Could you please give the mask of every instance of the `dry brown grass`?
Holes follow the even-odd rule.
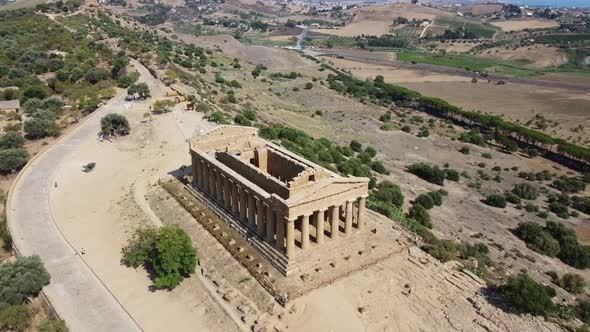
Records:
[[[559,23],[557,21],[538,19],[523,19],[521,20],[513,20],[497,22],[490,22],[491,24],[500,28],[504,31],[517,31],[527,29],[535,29],[550,28],[559,26]]]

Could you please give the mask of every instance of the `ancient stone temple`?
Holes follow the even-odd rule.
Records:
[[[234,228],[239,228],[250,243],[280,271],[287,274],[294,259],[305,254],[306,250],[320,250],[324,243],[352,236],[365,228],[365,199],[367,195],[369,178],[344,177],[334,173],[258,136],[257,128],[236,126],[219,126],[192,139],[190,143],[193,184],[198,194],[205,196]]]

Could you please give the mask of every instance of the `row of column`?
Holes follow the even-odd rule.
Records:
[[[208,195],[237,219],[254,231],[267,242],[274,245],[281,252],[286,251],[287,257],[292,257],[295,251],[295,234],[297,229],[300,233],[300,246],[304,251],[310,247],[310,222],[315,227],[314,237],[316,243],[320,244],[324,242],[326,228],[329,228],[329,237],[335,239],[339,237],[341,220],[345,221],[342,234],[346,237],[352,233],[353,223],[360,230],[364,229],[365,197],[347,201],[341,205],[330,206],[325,210],[318,210],[308,215],[304,215],[291,219],[276,213],[272,207],[265,203],[263,198],[257,195],[253,191],[222,172],[206,160],[193,155],[192,169],[193,183],[203,192]]]
[[[309,215],[303,215],[291,220],[287,220],[287,242],[286,247],[287,255],[290,256],[294,252],[295,244],[295,233],[296,227],[300,232],[300,246],[302,250],[308,250],[313,236],[316,243],[320,244],[324,243],[327,226],[329,229],[329,237],[336,240],[341,232],[345,238],[352,233],[353,225],[359,230],[365,229],[365,196],[356,199],[347,201],[343,205],[331,206],[326,210],[318,210]],[[315,231],[311,235],[310,226],[313,226]],[[343,219],[344,225],[342,232],[340,224]]]
[[[202,191],[223,207],[235,217],[269,242],[274,241],[275,233],[275,214],[273,210],[269,205],[265,203],[263,198],[255,194],[253,190],[249,189],[234,179],[228,176],[212,164],[207,161],[196,156],[193,156],[193,183]]]

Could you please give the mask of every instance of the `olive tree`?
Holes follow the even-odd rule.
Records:
[[[101,133],[105,135],[125,135],[129,134],[130,128],[128,121],[125,116],[118,114],[114,113],[110,113],[101,119]]]

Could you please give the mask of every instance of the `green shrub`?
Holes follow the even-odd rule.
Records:
[[[311,82],[307,82],[304,87],[305,89],[309,90],[313,88],[313,84]]]
[[[507,205],[506,199],[503,195],[497,194],[492,194],[487,196],[484,202],[486,204],[490,206],[501,208],[505,208]]]
[[[507,301],[519,311],[536,315],[546,315],[553,309],[553,303],[545,287],[541,284],[535,281],[526,274],[521,274],[517,276],[509,278],[506,284],[500,287],[500,292]]]
[[[434,202],[430,195],[426,194],[421,194],[414,200],[414,204],[418,204],[428,210],[434,207]]]
[[[440,206],[442,205],[443,197],[443,193],[440,191],[431,191],[433,192],[429,192],[428,194],[432,200],[435,206]]]
[[[38,327],[38,331],[41,332],[67,332],[69,331],[64,320],[60,319],[45,318],[45,319],[41,321]]]
[[[392,204],[397,207],[402,207],[404,200],[404,196],[399,186],[398,185],[386,180],[381,182],[377,186],[377,190],[373,195],[374,199]]]
[[[414,204],[410,209],[408,213],[408,217],[413,219],[419,223],[420,224],[428,228],[432,228],[431,218],[429,213],[428,210],[419,204]]]
[[[243,116],[249,120],[252,121],[256,121],[257,117],[256,116],[256,111],[254,110],[249,109],[244,111],[243,112]]]
[[[239,114],[234,117],[234,123],[238,125],[247,126],[251,126],[252,124],[252,122],[242,114]]]
[[[459,151],[460,152],[465,155],[469,155],[470,153],[470,149],[468,147],[464,146],[460,148]]]
[[[417,137],[429,137],[430,133],[428,129],[429,128],[423,127],[421,127],[419,133],[418,132]]]
[[[27,137],[31,139],[37,139],[46,137],[51,136],[55,136],[59,134],[59,129],[56,125],[55,120],[51,120],[37,117],[33,117],[25,121],[24,126],[24,131]]]
[[[520,184],[515,184],[511,192],[515,194],[519,197],[523,199],[529,200],[533,200],[537,198],[538,196],[538,192],[536,188],[532,185],[528,183],[518,183]]]
[[[578,243],[575,231],[572,229],[559,222],[548,221],[546,225],[545,229],[553,238],[559,242],[561,250],[558,256],[564,263],[579,269],[584,269],[590,266],[590,247],[581,245]]]
[[[4,308],[0,310],[0,330],[3,331],[17,331],[15,332],[25,331],[28,326],[30,322],[31,317],[31,313],[29,309],[26,305],[18,304],[20,305],[11,305]]]
[[[571,203],[573,208],[586,214],[590,214],[590,197],[584,197],[574,196]]]
[[[192,245],[190,237],[181,229],[175,225],[169,225],[156,229],[138,229],[130,241],[127,247],[123,248],[123,256],[122,260],[127,266],[137,267],[146,264],[155,271],[154,287],[158,289],[171,289],[176,287],[185,278],[194,273],[197,261],[196,252]]]
[[[434,167],[428,164],[424,163],[418,163],[412,165],[408,167],[408,171],[413,174],[429,182],[440,185],[444,185],[444,180],[446,176],[446,172],[435,166]]]
[[[352,140],[350,143],[350,147],[353,151],[357,152],[361,152],[362,150],[362,144],[359,142],[355,140]]]
[[[7,305],[15,305],[22,304],[25,300],[28,297],[37,295],[42,288],[50,283],[50,277],[43,264],[38,256],[22,256],[17,258],[14,262],[5,262],[0,265],[0,307]]]
[[[519,223],[515,231],[516,236],[518,237],[526,243],[527,247],[534,251],[541,253],[550,257],[556,257],[560,251],[560,246],[558,241],[556,240],[541,226],[532,222]]]
[[[380,174],[389,174],[389,173],[383,164],[379,161],[373,161],[371,164],[371,169],[376,172]]]
[[[559,177],[561,178],[553,180],[553,186],[557,189],[564,193],[576,193],[585,190],[586,186],[585,182],[579,179],[575,178],[569,178],[565,176]]]
[[[587,300],[579,302],[576,306],[576,317],[580,319],[582,321],[587,324],[590,324],[590,301]]]
[[[461,133],[459,140],[463,142],[469,143],[481,146],[485,145],[485,141],[483,137],[480,132],[480,130],[476,128],[476,129],[469,130],[471,131]]]
[[[12,149],[21,148],[24,146],[25,140],[19,133],[12,132],[8,132],[0,136],[0,149]]]
[[[128,121],[125,116],[115,113],[111,113],[101,118],[101,133],[105,135],[113,136],[113,135],[117,136],[129,134],[130,128]]]
[[[487,153],[482,153],[481,157],[482,156],[484,158],[488,159],[492,159],[492,155],[491,154],[486,152]]]
[[[447,180],[457,182],[460,180],[460,176],[459,172],[453,169],[447,169],[445,172]]]
[[[361,160],[362,163],[367,165],[371,163],[372,159],[371,155],[369,153],[365,152],[362,152],[358,154],[357,158]]]
[[[583,291],[586,284],[583,277],[578,274],[570,273],[566,273],[559,279],[555,281],[556,284],[565,290],[572,294],[581,294]]]
[[[410,133],[411,131],[411,127],[406,125],[404,126],[402,126],[401,129],[403,132]]]
[[[511,192],[508,192],[505,197],[507,202],[514,204],[519,204],[521,203],[521,199],[518,196]]]
[[[569,218],[569,213],[568,208],[567,206],[556,201],[550,203],[548,207],[550,211],[554,213],[559,217],[565,219]]]
[[[213,112],[209,117],[209,121],[214,122],[220,124],[224,124],[227,122],[224,115],[220,112]]]
[[[365,148],[365,152],[372,158],[376,157],[377,153],[376,149],[370,146],[369,146]]]
[[[12,149],[0,150],[0,173],[4,173],[4,174],[21,169],[25,165],[29,159],[29,154],[26,149],[22,148],[10,148]]]

